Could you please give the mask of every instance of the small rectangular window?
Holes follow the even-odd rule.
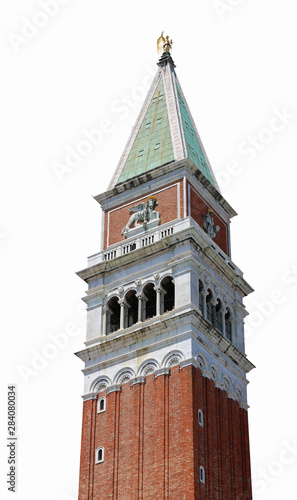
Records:
[[[200,481],[201,483],[205,484],[205,471],[203,467],[201,465],[199,469]]]
[[[97,411],[97,413],[101,413],[106,411],[106,399],[107,398],[103,397],[98,400]]]
[[[104,449],[103,447],[99,447],[96,451],[95,456],[95,460],[96,464],[104,462]]]

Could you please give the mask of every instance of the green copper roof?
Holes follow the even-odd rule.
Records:
[[[216,187],[203,153],[192,123],[177,83],[176,83],[178,98],[184,133],[188,156],[209,181]]]
[[[123,182],[133,177],[153,169],[166,163],[174,160],[174,156],[165,96],[162,78],[160,80],[146,113],[135,140],[119,178],[117,183]]]

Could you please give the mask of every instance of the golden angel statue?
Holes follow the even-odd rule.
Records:
[[[163,48],[163,54],[167,52],[170,53],[170,51],[172,47],[172,40],[169,40],[169,36],[166,36],[166,40],[163,35],[164,31],[163,31],[157,41],[157,52],[160,53]]]

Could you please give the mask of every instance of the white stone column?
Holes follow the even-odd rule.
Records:
[[[102,322],[103,320],[102,329],[102,336],[106,336],[107,328],[107,307],[108,306],[104,307],[103,312],[103,317]]]
[[[124,329],[125,315],[125,310],[126,302],[124,298],[120,299],[119,299],[118,303],[120,304],[120,329]]]
[[[161,315],[161,289],[160,284],[159,286],[155,286],[154,289],[156,292],[156,315],[159,316]]]
[[[136,296],[138,300],[138,322],[141,322],[142,320],[142,311],[143,307],[142,300],[143,302],[143,297],[142,293],[137,293]]]

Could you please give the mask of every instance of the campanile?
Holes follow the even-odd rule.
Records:
[[[247,384],[246,374],[254,367],[245,354],[244,319],[247,313],[242,299],[252,291],[241,271],[231,259],[230,240],[230,219],[237,214],[221,194],[175,71],[175,65],[171,56],[171,41],[161,36],[157,43],[163,48],[155,77],[107,191],[95,197],[102,209],[104,222],[102,250],[88,259],[88,267],[77,274],[89,285],[84,300],[87,306],[87,328],[85,348],[76,354],[84,363],[84,385],[79,500],[252,500],[248,425]]]

